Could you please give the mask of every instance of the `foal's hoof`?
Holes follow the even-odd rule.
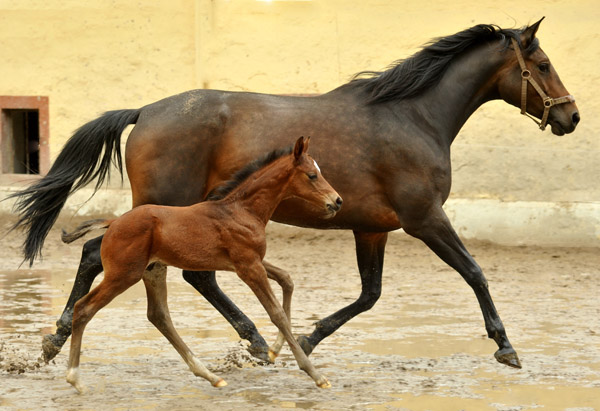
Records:
[[[317,383],[317,386],[320,388],[326,389],[331,388],[331,385],[327,379],[323,377],[321,381]]]
[[[314,348],[314,347],[310,342],[308,337],[304,336],[297,336],[297,341],[300,346],[306,355],[309,356],[312,352]]]
[[[268,346],[262,344],[258,344],[252,343],[249,347],[248,345],[247,351],[254,357],[260,360],[271,363],[274,362],[270,360],[270,355]]]
[[[43,359],[47,364],[51,360],[60,352],[64,342],[61,337],[57,337],[56,335],[52,334],[48,334],[43,337],[42,344],[43,355]]]
[[[222,378],[217,381],[217,382],[213,384],[213,386],[219,388],[224,387],[228,385],[226,381]]]
[[[494,355],[498,362],[507,365],[511,367],[520,369],[522,367],[517,355],[516,351],[512,348],[503,348],[496,351]]]
[[[69,369],[67,374],[66,381],[72,385],[78,392],[80,394],[85,394],[87,390],[87,388],[80,381],[79,373],[79,369],[77,368],[72,368],[74,369]]]
[[[278,357],[278,353],[276,353],[270,349],[269,349],[268,353],[269,361],[270,363],[274,363],[277,357]]]

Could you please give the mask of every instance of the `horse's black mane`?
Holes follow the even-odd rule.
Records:
[[[293,147],[287,147],[289,148],[275,150],[258,159],[251,162],[239,170],[227,181],[211,190],[206,197],[206,201],[215,201],[220,200],[226,197],[246,180],[252,174],[278,159],[292,152]]]
[[[372,104],[409,98],[419,94],[436,84],[441,78],[454,57],[473,46],[494,40],[504,40],[507,48],[510,43],[510,38],[515,38],[522,47],[519,34],[524,30],[502,29],[495,25],[480,24],[452,35],[436,39],[424,46],[422,50],[408,58],[399,60],[392,64],[388,70],[382,72],[368,71],[360,72],[348,83],[341,87],[350,87],[360,89],[367,93],[368,97],[367,103]],[[537,39],[528,46],[527,52],[532,52],[540,46]]]

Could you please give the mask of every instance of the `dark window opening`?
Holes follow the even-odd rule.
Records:
[[[3,119],[2,124],[3,128],[2,133],[4,137],[2,143],[2,172],[13,174],[40,174],[40,140],[39,111],[27,109],[4,109],[2,112]]]

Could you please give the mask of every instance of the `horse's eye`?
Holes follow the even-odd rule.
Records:
[[[308,178],[311,180],[316,180],[318,177],[319,176],[315,173],[307,173]]]
[[[550,70],[550,65],[547,63],[542,63],[538,65],[538,67],[539,71],[543,73],[548,73]]]

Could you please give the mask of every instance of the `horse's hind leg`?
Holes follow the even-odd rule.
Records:
[[[196,289],[212,305],[224,316],[233,327],[241,338],[248,340],[251,344],[248,348],[249,353],[255,357],[264,361],[270,361],[268,353],[269,347],[252,322],[223,292],[220,288],[216,280],[216,276],[214,271],[199,272],[183,270],[183,278]]]
[[[283,295],[283,309],[289,321],[291,322],[291,302],[294,285],[290,275],[285,271],[263,260],[263,265],[266,270],[268,278],[276,281],[282,289]],[[285,336],[281,330],[279,330],[276,342],[271,347],[269,350],[269,357],[272,363],[279,354],[285,340]]]
[[[327,388],[332,387],[325,377],[318,372],[293,336],[290,323],[285,312],[276,298],[270,286],[265,268],[259,261],[254,264],[236,264],[236,270],[239,276],[253,291],[267,312],[271,320],[283,334],[300,368],[310,376],[320,388]]]
[[[44,336],[42,343],[43,357],[46,362],[50,361],[59,353],[67,339],[71,334],[71,329],[74,305],[79,299],[88,293],[94,280],[98,274],[102,272],[102,266],[100,254],[100,247],[103,235],[86,242],[83,247],[81,260],[70,296],[59,320],[56,322],[57,326],[56,334],[49,334]]]
[[[87,324],[97,312],[109,303],[118,295],[140,280],[144,269],[143,265],[137,269],[133,268],[127,272],[123,272],[107,271],[104,278],[99,285],[78,301],[75,305],[73,314],[71,344],[68,364],[67,381],[75,387],[80,393],[84,392],[85,388],[80,380],[79,368],[81,344],[83,333]]]
[[[222,387],[228,385],[223,379],[210,372],[194,355],[178,334],[171,320],[167,302],[167,294],[166,279],[167,267],[161,264],[156,263],[144,273],[143,278],[147,294],[148,303],[147,316],[150,321],[169,341],[184,360],[194,375],[207,379],[214,387]]]
[[[404,227],[406,232],[424,241],[431,250],[450,266],[460,273],[473,290],[478,300],[484,318],[486,330],[489,338],[494,339],[499,348],[494,355],[497,361],[515,368],[522,368],[516,352],[509,341],[505,329],[496,309],[489,291],[487,281],[481,269],[467,250],[452,227],[444,211],[438,207],[417,227]]]
[[[372,308],[381,295],[384,256],[388,233],[372,233],[354,232],[358,266],[361,279],[361,293],[356,301],[325,318],[321,319],[315,324],[315,328],[311,335],[298,337],[298,341],[307,355],[325,338],[329,336],[348,321],[359,314]]]

